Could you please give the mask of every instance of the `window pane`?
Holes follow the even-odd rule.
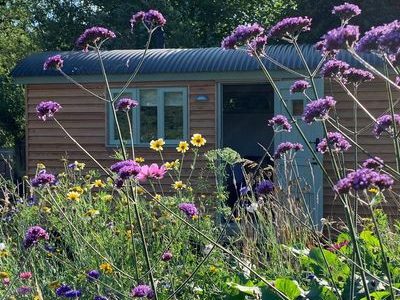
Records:
[[[176,140],[183,139],[183,117],[184,119],[183,110],[183,92],[165,92],[164,95],[164,120],[165,124],[164,125],[165,139],[170,140]]]
[[[157,89],[144,89],[140,91],[139,95],[140,101],[140,142],[147,143],[154,139],[158,139],[157,132]]]
[[[130,135],[127,117],[125,112],[121,112],[117,111],[117,116],[122,135],[123,139],[129,141],[130,139]],[[112,113],[111,112],[111,117],[114,123],[114,139],[118,141],[119,139],[117,127],[115,123],[114,117]],[[132,98],[132,97],[131,93],[123,93],[118,99],[119,99],[126,98]],[[114,92],[113,97],[115,97],[119,94]],[[115,102],[116,104],[118,100],[117,99]]]

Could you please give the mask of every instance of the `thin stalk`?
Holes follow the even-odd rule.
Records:
[[[388,278],[389,288],[390,293],[391,295],[391,299],[396,300],[395,295],[393,287],[392,278],[389,267],[388,263],[388,259],[385,252],[383,244],[382,239],[378,225],[376,218],[374,214],[373,208],[371,203],[368,204],[371,213],[371,217],[375,228],[375,232],[377,236],[379,243],[381,253],[384,267],[385,268],[385,272]]]
[[[71,136],[68,132],[62,125],[54,116],[53,118],[54,120],[68,137],[78,146],[81,150],[95,162],[108,176],[111,176],[111,173],[100,164],[86,149],[82,146],[80,144],[76,139]]]
[[[132,156],[132,160],[135,160],[135,154],[134,143],[134,139],[133,132],[132,123],[130,119],[130,112],[128,111],[126,111],[126,114],[128,122],[129,131],[130,135],[131,147]]]
[[[288,72],[300,77],[303,78],[307,77],[307,76],[291,69],[282,64],[273,58],[268,55],[264,53],[263,56],[268,60],[277,66]]]
[[[397,124],[395,120],[395,110],[394,106],[392,90],[391,87],[387,81],[386,82],[386,87],[388,94],[389,103],[391,118],[392,118],[393,136],[393,140],[395,152],[396,164],[397,170],[400,171],[400,146],[398,136],[398,131]],[[388,75],[389,71],[388,72],[387,63],[386,65],[385,63],[384,68],[386,75]]]
[[[57,70],[68,80],[70,81],[77,86],[91,95],[105,102],[109,102],[111,101],[107,99],[102,97],[91,91],[78,82],[70,76],[63,71],[62,69],[58,68]]]
[[[368,69],[389,83],[391,86],[400,91],[400,86],[399,86],[389,78],[383,74],[370,64],[364,60],[361,56],[358,55],[354,49],[350,48],[348,50],[353,57],[362,64]]]

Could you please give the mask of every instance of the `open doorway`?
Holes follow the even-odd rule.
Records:
[[[274,111],[274,93],[273,88],[269,85],[264,83],[262,84],[226,84],[222,86],[222,146],[231,148],[238,152],[242,157],[257,161],[264,155],[264,151],[257,143],[261,144],[271,152],[273,151],[273,129],[266,122],[273,117]]]

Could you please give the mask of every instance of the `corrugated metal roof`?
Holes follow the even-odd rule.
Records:
[[[220,48],[197,48],[195,49],[150,49],[146,55],[145,61],[140,71],[141,74],[182,73],[256,71],[259,67],[255,59],[249,56],[245,49],[231,50],[224,50]],[[58,72],[53,70],[43,71],[43,62],[51,55],[60,54],[64,60],[63,71],[70,75],[94,75],[101,74],[100,66],[95,52],[68,51],[70,52],[45,52],[33,54],[22,60],[14,69],[12,73],[13,77],[61,76]],[[131,74],[142,57],[143,50],[112,50],[101,52],[108,75]],[[293,46],[287,45],[272,45],[268,47],[267,54],[284,65],[292,69],[300,69],[304,68]],[[320,53],[311,45],[301,45],[302,50],[309,66],[316,67],[321,57]],[[339,54],[339,59],[343,59],[356,66],[357,64],[347,51]],[[375,55],[366,55],[365,57],[371,64],[379,65],[380,61]],[[267,68],[271,70],[279,70],[279,67],[264,59]]]

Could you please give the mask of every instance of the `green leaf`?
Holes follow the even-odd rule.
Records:
[[[309,255],[310,261],[310,265],[313,269],[314,273],[317,277],[325,277],[329,282],[329,271],[327,265],[329,266],[330,272],[335,282],[344,282],[350,274],[350,270],[349,266],[340,260],[336,254],[324,249],[320,249],[316,247],[311,250]],[[325,255],[326,263],[324,257]]]
[[[387,291],[377,291],[370,294],[370,295],[373,300],[382,300],[389,299],[390,297],[390,293]],[[359,300],[366,300],[367,298],[368,297],[364,297]]]
[[[328,287],[326,286],[320,286],[316,284],[311,288],[311,289],[309,293],[307,294],[307,298],[310,300],[336,300],[338,299],[334,292]]]
[[[241,292],[247,295],[255,296],[256,295],[261,295],[261,290],[259,287],[251,285],[252,286],[246,286],[238,284],[234,282],[228,282],[227,285],[232,288]]]
[[[275,280],[274,285],[277,289],[287,296],[289,299],[294,300],[298,298],[301,294],[301,290],[297,282],[289,279],[284,278],[280,278]]]

